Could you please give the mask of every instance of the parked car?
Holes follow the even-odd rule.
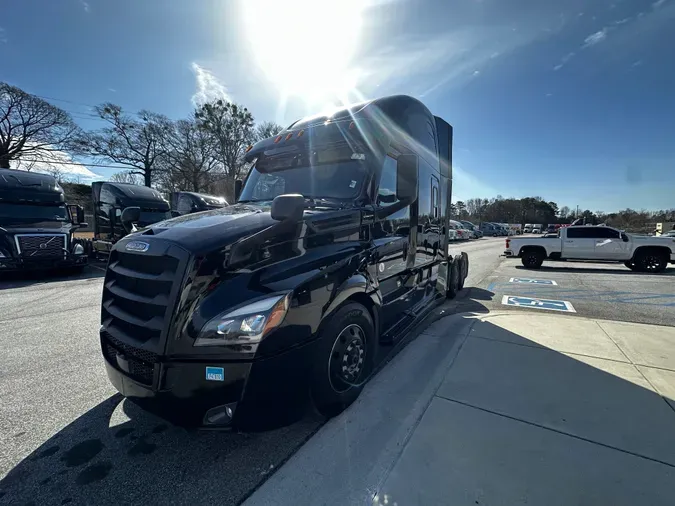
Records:
[[[459,221],[469,230],[473,232],[473,238],[479,238],[483,235],[479,228],[479,227],[468,221],[462,220]]]
[[[668,237],[654,237],[628,234],[608,226],[574,226],[559,229],[558,234],[548,234],[540,238],[531,238],[507,239],[504,256],[521,258],[522,265],[529,268],[539,268],[545,260],[593,260],[622,262],[632,270],[654,273],[664,271],[669,263],[675,263],[675,239]]]
[[[454,220],[449,220],[454,224],[457,235],[457,240],[469,240],[473,235],[471,231],[465,228],[464,224],[458,221]]]
[[[497,237],[502,235],[501,230],[496,224],[489,222],[483,222],[480,227],[480,229],[484,236],[488,236]]]
[[[448,240],[451,241],[455,241],[459,239],[456,225],[451,221],[448,224]]]
[[[525,224],[524,228],[523,229],[523,233],[527,234],[528,233],[532,233],[532,232],[534,225],[532,224]]]

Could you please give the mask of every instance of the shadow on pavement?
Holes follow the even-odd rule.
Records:
[[[523,271],[544,273],[549,272],[574,273],[588,273],[630,275],[643,276],[647,275],[670,276],[675,276],[675,268],[668,268],[664,271],[659,273],[651,273],[637,272],[621,267],[616,266],[613,262],[612,264],[615,268],[578,267],[562,267],[560,266],[552,267],[544,265],[537,269],[530,269],[523,266],[515,266],[515,268]]]
[[[675,469],[675,404],[671,396],[656,393],[654,386],[675,392],[675,372],[631,363],[633,351],[609,329],[606,334],[595,322],[559,317],[523,319],[500,315],[476,322],[400,458],[377,494],[391,504],[533,504],[564,505],[581,503],[623,505],[646,504],[672,504],[672,482]],[[664,350],[652,360],[662,360],[665,353],[672,357],[675,346],[663,338]],[[546,328],[569,325],[569,334],[546,332]],[[635,341],[647,340],[646,331]],[[617,337],[616,344],[609,336]]]
[[[225,431],[192,431],[171,425],[147,412],[117,394],[88,411],[55,434],[15,466],[0,482],[0,502],[11,504],[168,504],[238,504],[242,501],[318,430],[325,420],[311,413],[290,426],[262,433],[241,433]],[[493,293],[473,288],[454,300],[436,307],[395,346],[384,346],[379,370],[434,321],[459,310],[486,313],[488,309],[470,297],[489,299]],[[22,432],[7,437],[31,437]],[[424,374],[432,374],[433,368],[425,367]]]
[[[84,280],[104,277],[105,273],[104,268],[97,268],[88,264],[82,272],[71,269],[37,271],[24,271],[0,272],[0,289],[26,287],[34,285],[56,282]]]
[[[142,410],[119,395],[115,395],[84,414],[57,433],[12,469],[0,483],[0,502],[4,504],[156,504],[238,504],[320,426],[321,421],[310,416],[291,426],[265,433],[249,434],[221,431],[190,431],[170,425]],[[13,437],[25,436],[21,432]]]

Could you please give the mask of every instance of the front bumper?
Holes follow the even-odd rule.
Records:
[[[251,430],[263,430],[291,423],[302,417],[308,402],[308,378],[316,341],[297,347],[275,356],[247,361],[205,361],[168,360],[152,364],[144,363],[150,370],[139,376],[138,361],[120,351],[114,357],[104,341],[102,345],[106,370],[111,383],[123,395],[145,409],[178,425],[210,427],[241,427]],[[217,375],[215,379],[207,379],[207,368],[222,368],[222,376]]]
[[[88,259],[86,254],[79,255],[69,254],[64,258],[29,258],[21,257],[17,258],[7,257],[0,257],[0,271],[15,271],[38,270],[63,269],[87,265]]]

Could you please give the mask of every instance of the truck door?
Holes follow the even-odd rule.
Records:
[[[623,260],[628,260],[630,257],[628,250],[628,242],[624,242],[619,231],[610,228],[602,227],[596,227],[595,234],[596,235],[595,242],[594,257],[600,259]]]
[[[404,312],[409,306],[407,299],[415,288],[410,274],[415,260],[416,237],[417,221],[415,215],[411,221],[411,208],[407,207],[383,219],[376,220],[373,226],[374,266],[375,273],[383,300],[382,316],[384,333],[391,328],[405,316]],[[385,160],[380,180],[377,201],[377,206],[387,206],[396,202],[396,160],[388,155]]]
[[[595,232],[591,229],[594,227],[581,227],[575,226],[566,228],[566,236],[563,240],[562,245],[562,258],[589,259],[594,258],[595,252]]]

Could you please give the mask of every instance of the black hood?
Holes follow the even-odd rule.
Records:
[[[225,245],[231,244],[241,238],[255,233],[278,222],[272,219],[270,215],[271,205],[236,204],[229,207],[185,215],[156,223],[136,233],[125,237],[124,244],[127,239],[134,240],[144,240],[154,236],[174,243],[195,254],[207,253]]]

